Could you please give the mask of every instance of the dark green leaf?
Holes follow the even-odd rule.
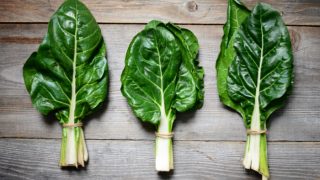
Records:
[[[198,108],[202,107],[203,103],[204,93],[204,81],[203,83],[204,73],[203,68],[199,66],[199,63],[197,58],[199,49],[198,41],[194,34],[190,30],[183,28],[179,27],[169,23],[167,26],[175,35],[179,41],[181,48],[183,59],[182,57],[182,62],[179,73],[179,78],[176,87],[176,95],[174,107],[180,112],[186,111],[193,108],[193,107]]]
[[[203,72],[202,68],[198,66],[197,56],[199,47],[197,39],[192,32],[186,29],[180,28],[172,24],[164,24],[158,21],[151,21],[146,25],[145,29],[136,35],[129,46],[126,56],[125,68],[122,74],[121,79],[122,85],[121,90],[123,94],[127,99],[135,114],[142,120],[158,125],[162,115],[167,116],[172,125],[175,115],[175,111],[185,111],[197,107],[201,107],[203,99]]]
[[[268,117],[276,110],[283,106],[285,100],[292,86],[293,78],[293,61],[290,38],[287,28],[283,22],[279,13],[266,4],[260,3],[253,9],[251,13],[245,9],[237,0],[229,0],[228,13],[228,19],[224,29],[225,33],[221,45],[221,51],[217,63],[217,74],[219,95],[222,102],[237,111],[241,114],[248,130],[247,141],[243,162],[244,168],[258,171],[266,180],[269,176],[267,153],[267,144],[265,131]],[[242,10],[244,16],[236,21],[231,19],[240,17],[236,15]]]
[[[246,123],[249,128],[255,102],[256,104],[257,102],[261,113],[260,121],[264,122],[270,114],[272,112],[280,107],[279,99],[285,96],[285,95],[292,83],[293,75],[293,59],[290,38],[287,28],[283,22],[279,13],[266,4],[260,3],[253,10],[250,16],[242,24],[235,37],[234,45],[237,55],[229,69],[228,84],[228,94],[233,101],[241,105],[245,112]],[[276,104],[272,102],[277,102]]]
[[[238,1],[232,0],[228,0],[227,21],[223,29],[224,33],[220,47],[220,52],[218,58],[216,62],[217,80],[218,91],[220,99],[225,105],[232,108],[241,114],[244,119],[245,115],[244,111],[239,104],[235,103],[229,98],[227,90],[227,83],[228,69],[235,56],[235,52],[233,47],[234,35],[242,23],[250,13],[250,11]]]
[[[31,96],[33,104],[42,114],[55,113],[60,122],[67,124],[70,118],[74,118],[74,122],[78,122],[98,107],[106,97],[108,76],[107,71],[106,49],[100,29],[94,18],[88,9],[80,2],[76,0],[66,0],[60,7],[50,20],[48,27],[48,32],[38,50],[31,55],[23,67],[23,74],[26,87]]]

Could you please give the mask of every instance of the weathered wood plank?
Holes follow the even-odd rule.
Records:
[[[46,25],[19,24],[21,25],[8,24],[10,25],[0,25],[0,104],[0,137],[60,138],[61,137],[59,124],[52,118],[44,118],[32,107],[30,98],[25,89],[22,78],[22,66],[28,57],[37,47],[46,31]],[[319,27],[289,27],[292,33],[295,59],[295,87],[293,93],[284,109],[276,113],[272,118],[269,141],[320,141],[320,115],[320,63],[319,59],[320,53],[318,46],[320,42]],[[217,96],[215,70],[214,68],[219,49],[220,41],[222,34],[222,26],[194,25],[184,26],[189,28],[198,36],[201,48],[199,60],[205,69],[205,100],[204,107],[195,113],[178,114],[175,129],[177,140],[245,140],[245,130],[240,116],[234,112],[228,110],[221,105]],[[123,68],[126,49],[133,36],[142,29],[143,25],[102,25],[103,34],[106,39],[110,71],[110,88],[108,102],[98,114],[87,119],[91,119],[85,127],[85,134],[87,139],[154,139],[153,128],[148,126],[144,128],[134,116],[120,92],[120,75]]]
[[[158,19],[177,23],[194,24],[224,24],[226,16],[227,0],[221,0],[164,0],[160,1],[156,0],[110,0],[106,1],[96,0],[82,0],[89,8],[99,23],[145,23],[153,19]],[[0,22],[48,22],[50,17],[63,1],[61,0],[57,0],[53,1],[43,0],[34,1],[30,0],[2,0],[0,3]],[[292,25],[320,25],[320,2],[316,0],[264,0],[263,2],[269,3],[283,13],[283,16],[286,23]],[[243,0],[251,7],[258,1],[256,0]]]
[[[170,175],[159,176],[154,169],[153,141],[111,141],[91,140],[87,141],[89,153],[89,163],[86,169],[81,171],[69,170],[61,170],[58,166],[60,146],[60,140],[14,139],[0,139],[0,179],[7,179],[99,179],[124,179],[137,180],[146,179],[150,180],[155,179],[167,179]],[[174,143],[175,165],[175,170],[171,177],[174,180],[192,180],[197,179],[201,180],[222,179],[234,180],[243,179],[259,179],[259,175],[249,174],[243,169],[241,162],[245,144],[234,142],[207,142],[179,141]],[[270,171],[273,180],[286,179],[306,179],[311,180],[320,178],[320,143],[270,143],[268,148]]]

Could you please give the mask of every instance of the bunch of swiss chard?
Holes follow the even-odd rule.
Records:
[[[237,0],[228,0],[227,22],[224,26],[224,34],[220,49],[220,53],[216,63],[218,89],[220,100],[227,106],[241,114],[247,131],[247,141],[243,163],[245,169],[252,169],[260,173],[265,180],[269,177],[267,154],[266,128],[268,119],[273,112],[283,106],[292,86],[293,80],[293,58],[289,33],[282,19],[280,14],[269,5],[262,3],[258,3],[251,12],[242,3]]]
[[[39,47],[38,51],[33,53],[26,62],[23,68],[23,75],[26,87],[31,97],[33,105],[43,114],[46,115],[50,113],[55,115],[56,117],[63,126],[60,165],[63,166],[83,166],[88,159],[88,155],[82,128],[82,120],[89,114],[96,110],[106,97],[107,92],[108,70],[107,61],[105,57],[106,53],[106,49],[100,29],[94,18],[86,6],[77,0],[66,0],[60,7],[51,18],[48,27],[48,31]]]
[[[173,167],[172,134],[173,123],[177,112],[181,112],[202,107],[204,94],[203,87],[203,81],[204,73],[202,67],[199,66],[197,58],[199,47],[198,41],[196,37],[192,32],[188,30],[169,23],[165,24],[158,21],[151,21],[146,25],[144,29],[135,36],[129,46],[126,54],[125,65],[121,78],[122,85],[121,90],[123,95],[127,98],[128,102],[136,116],[145,122],[149,122],[157,127],[156,140],[156,171],[170,171]]]

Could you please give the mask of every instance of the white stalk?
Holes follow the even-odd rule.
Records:
[[[159,135],[161,136],[157,136],[156,141],[156,170],[159,171],[163,171],[167,172],[173,169],[172,141],[171,138],[166,137]],[[161,104],[160,108],[161,114],[160,123],[158,129],[158,133],[163,134],[167,134],[171,133],[171,128],[170,130],[171,125],[168,123],[171,123],[169,117],[168,119],[168,115],[170,115],[170,113],[166,114],[165,107],[165,103],[164,93],[163,88],[164,90],[163,83],[163,78],[161,60],[160,54],[161,54],[157,46],[158,59],[158,63],[160,75],[160,86]]]
[[[76,97],[76,70],[77,50],[77,27],[75,31],[74,48],[73,68],[72,79],[72,87],[71,85],[72,90],[69,113],[69,118],[68,123],[70,124],[74,124],[75,113]],[[67,138],[67,146],[66,161],[67,165],[72,165],[77,164],[77,158],[75,138],[75,134],[74,127],[70,127],[72,128],[68,128],[67,133],[68,133]]]
[[[245,158],[244,159],[243,164],[246,169],[252,169],[256,171],[259,171],[260,157],[260,134],[250,134],[248,138],[249,144],[246,150]],[[254,107],[253,113],[251,121],[251,130],[259,132],[261,130],[260,125],[260,117],[259,102],[256,98],[256,101]]]
[[[75,138],[75,134],[74,127],[69,127],[71,128],[67,128],[67,142],[66,157],[66,161],[67,165],[72,165],[77,164],[76,147]],[[76,95],[76,81],[75,77],[76,71],[76,55],[74,55],[73,67],[72,86],[72,91],[70,103],[69,116],[68,123],[70,124],[74,124],[75,113]],[[76,46],[77,44],[75,39],[75,54],[77,50]]]
[[[88,154],[87,147],[85,141],[83,130],[81,129],[82,138],[80,140],[82,141],[83,151],[83,159],[86,163],[88,160]]]
[[[77,166],[77,155],[76,150],[75,135],[74,128],[68,128],[67,131],[67,140],[66,149],[65,166]]]
[[[85,165],[85,163],[88,159],[88,155],[86,145],[84,138],[84,134],[82,129],[83,128],[79,127],[79,133],[78,146],[77,151],[78,149],[78,161],[77,159],[78,164],[82,166],[83,168]]]
[[[74,39],[74,46],[73,65],[73,69],[71,87],[72,88],[71,93],[70,107],[69,112],[69,116],[68,123],[70,124],[74,124],[75,115],[76,101],[76,74],[77,54],[77,35],[78,31],[77,24],[77,9],[76,12],[76,18],[75,23],[76,25]],[[74,127],[70,127],[72,128],[67,128],[67,138],[66,153],[65,162],[67,166],[72,166],[72,165],[77,167],[77,151],[75,135],[75,131]]]
[[[171,138],[158,136],[156,139],[156,170],[159,171],[165,171],[167,172],[173,169],[172,146],[172,142]],[[164,105],[162,105],[161,112],[161,119],[160,124],[158,128],[158,133],[161,134],[167,134],[171,133],[169,127],[169,120],[166,115],[164,107]]]
[[[248,138],[249,144],[246,149],[246,152],[243,164],[246,169],[252,169],[259,172],[260,164],[260,143],[261,135],[259,134],[250,134]],[[261,128],[260,119],[260,105],[259,100],[260,92],[261,76],[261,72],[263,60],[264,43],[263,34],[263,30],[261,29],[262,36],[261,41],[260,57],[258,70],[257,85],[256,84],[255,101],[253,111],[251,119],[251,123],[250,130],[253,131],[260,132]]]

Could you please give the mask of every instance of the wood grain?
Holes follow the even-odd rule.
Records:
[[[245,172],[242,166],[241,161],[244,149],[244,143],[230,142],[197,142],[179,141],[174,143],[175,165],[175,171],[171,176],[167,174],[158,175],[154,169],[153,141],[119,141],[87,140],[89,152],[89,164],[86,169],[80,171],[72,170],[61,170],[58,166],[60,144],[60,140],[12,139],[0,139],[0,179],[7,179],[93,179],[104,179],[113,180],[117,179],[121,180],[126,179],[135,180],[146,179],[150,180],[157,179],[169,179],[169,177],[178,180],[192,180],[196,179],[201,180],[224,179],[232,180],[259,179],[259,175],[255,175]],[[320,178],[320,143],[268,143],[270,172],[272,176],[272,180],[289,179],[303,179],[314,180]]]
[[[32,107],[30,98],[25,89],[22,77],[22,66],[28,57],[38,46],[46,31],[47,25],[41,24],[1,24],[0,29],[0,112],[0,137],[43,138],[61,138],[61,128],[53,117],[44,118]],[[269,141],[320,141],[320,103],[320,53],[319,49],[320,39],[319,27],[295,27],[290,28],[294,50],[295,66],[295,85],[293,93],[290,97],[285,108],[274,114],[271,118],[271,125],[269,137]],[[192,30],[198,37],[201,46],[199,59],[205,70],[205,100],[204,107],[195,113],[177,114],[175,131],[177,140],[212,140],[245,141],[245,131],[242,120],[238,114],[223,107],[219,101],[217,94],[215,71],[214,66],[219,50],[220,41],[222,34],[222,26],[210,25],[190,25],[184,26]],[[85,127],[85,134],[87,139],[131,139],[150,140],[154,139],[154,131],[152,127],[140,123],[132,113],[120,91],[120,75],[124,65],[125,52],[132,37],[143,28],[143,25],[101,25],[104,37],[107,44],[108,57],[110,70],[110,90],[107,102],[97,114],[88,118],[88,122]]]
[[[60,147],[61,129],[54,117],[43,117],[32,106],[30,98],[25,89],[22,77],[22,66],[31,53],[36,50],[47,30],[47,21],[64,0],[0,0],[0,176],[0,180],[33,179],[76,179],[141,180],[145,179],[202,180],[222,179],[233,180],[243,180],[260,179],[259,175],[244,170],[241,164],[244,150],[245,132],[240,115],[222,106],[217,95],[215,68],[215,62],[218,55],[222,33],[222,25],[226,19],[227,0],[83,0],[101,25],[107,47],[110,72],[110,87],[108,100],[96,114],[86,119],[85,130],[90,160],[88,166],[82,170],[68,169],[59,169],[58,164]],[[201,46],[199,59],[205,70],[205,103],[203,108],[195,113],[191,112],[177,115],[174,144],[175,171],[170,174],[157,174],[154,169],[154,128],[141,123],[135,118],[120,91],[120,75],[123,68],[126,50],[133,36],[143,28],[142,23],[146,23],[152,19],[156,19],[183,24],[197,35]],[[285,23],[294,26],[289,27],[294,51],[295,65],[295,86],[286,106],[271,117],[272,122],[268,136],[268,155],[272,180],[293,179],[302,179],[315,180],[320,178],[320,62],[319,57],[320,27],[320,0],[263,0],[282,12]],[[243,0],[251,9],[258,0]]]
[[[152,19],[156,19],[178,23],[189,24],[223,24],[226,18],[227,0],[160,0],[109,0],[105,1],[101,0],[82,0],[89,8],[99,23],[146,23]],[[52,1],[48,0],[39,0],[35,1],[31,0],[0,0],[0,22],[6,22],[17,23],[26,22],[31,23],[48,22],[50,17],[63,1],[59,0]],[[317,0],[262,0],[270,4],[281,12],[286,23],[290,25],[320,25],[320,2]],[[244,0],[245,3],[252,7],[258,0]]]

